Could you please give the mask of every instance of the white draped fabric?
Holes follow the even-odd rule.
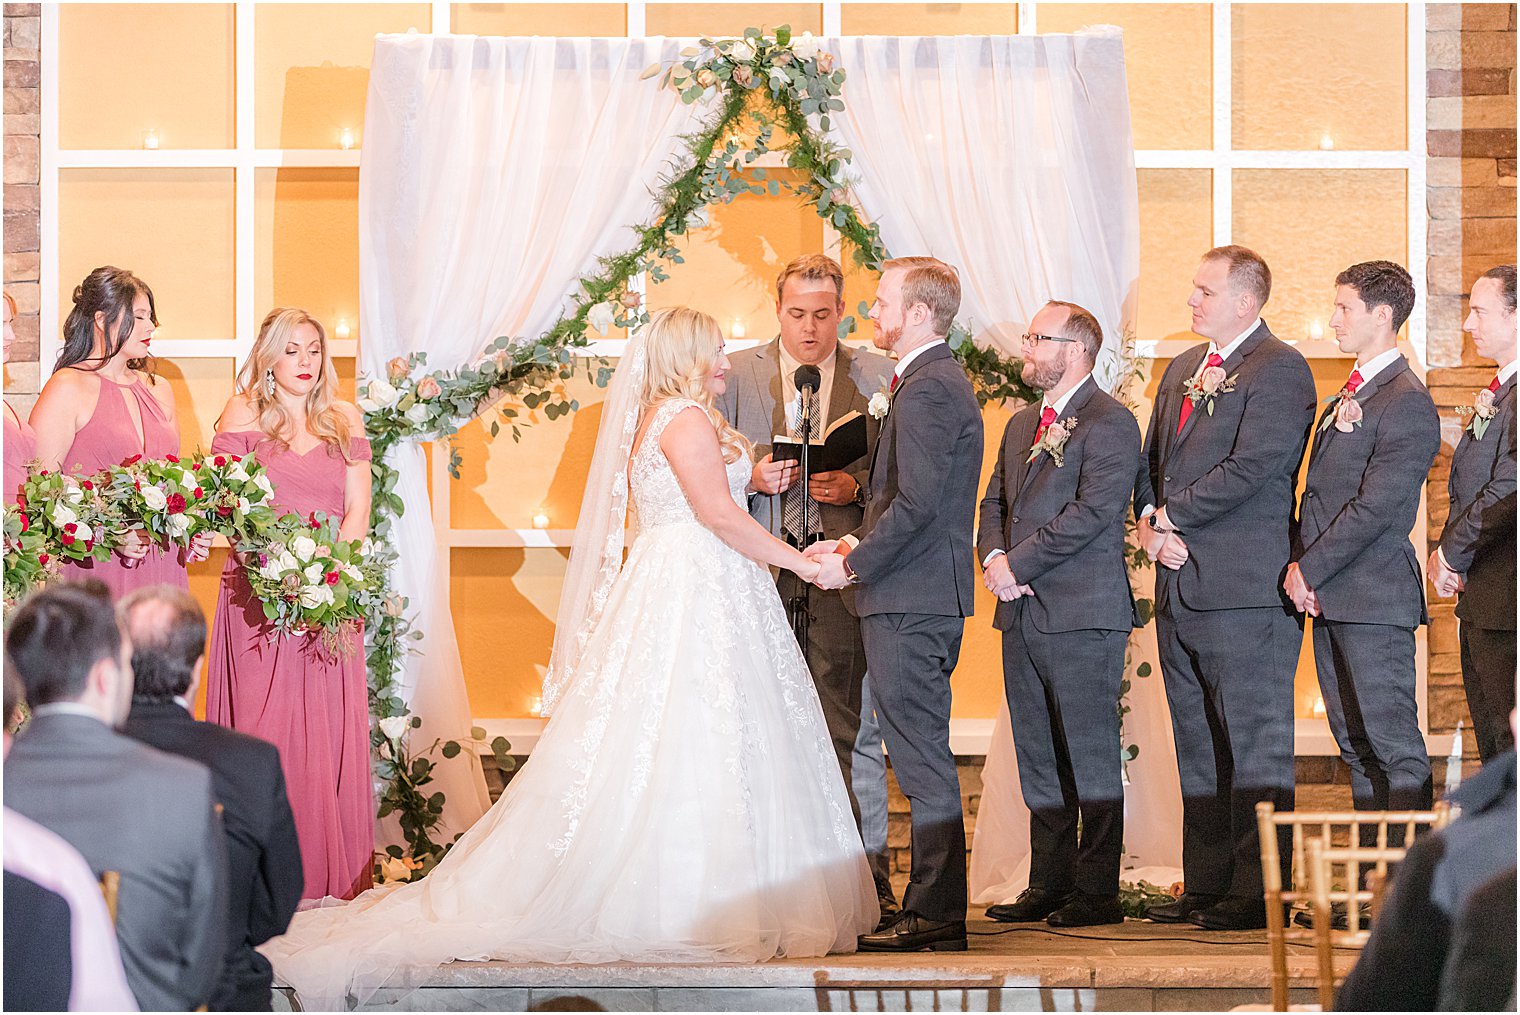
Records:
[[[843,112],[832,115],[837,140],[854,153],[851,171],[854,193],[867,220],[879,223],[884,244],[894,255],[929,254],[959,267],[963,289],[962,316],[979,339],[1017,357],[1028,320],[1051,297],[1075,302],[1093,311],[1106,331],[1097,377],[1106,388],[1114,381],[1121,336],[1134,326],[1138,272],[1138,203],[1121,32],[1100,29],[1074,35],[917,37],[847,37],[827,42],[846,71]]]
[[[497,38],[408,34],[378,36],[371,70],[360,177],[361,358],[364,372],[380,376],[391,357],[426,351],[428,369],[449,370],[472,363],[498,335],[536,339],[573,304],[575,282],[596,269],[596,258],[634,245],[632,226],[650,219],[657,182],[701,112],[638,76],[651,62],[675,58],[680,42],[662,39]],[[408,658],[401,695],[424,721],[414,742],[467,735],[471,719],[429,505],[423,450],[412,442],[395,449],[389,461],[401,473],[396,487],[405,507],[393,534],[401,559],[395,589],[411,599],[425,650]],[[440,762],[432,788],[447,793],[446,838],[472,825],[489,803],[477,762],[465,751],[456,762]]]

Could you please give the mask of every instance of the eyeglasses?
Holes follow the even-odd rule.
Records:
[[[1025,345],[1037,345],[1041,342],[1074,343],[1079,340],[1071,338],[1030,333],[1026,333],[1021,336],[1022,343]]]

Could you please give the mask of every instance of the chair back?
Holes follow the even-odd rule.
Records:
[[[108,870],[101,873],[99,883],[111,922],[114,927],[117,917],[121,875],[118,871]]]

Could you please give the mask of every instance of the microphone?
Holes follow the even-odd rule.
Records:
[[[821,373],[817,366],[810,365],[801,365],[794,374],[794,383],[799,391],[810,390],[816,393],[821,383]]]

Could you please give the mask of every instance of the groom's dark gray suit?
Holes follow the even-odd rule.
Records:
[[[864,521],[847,561],[858,582],[855,596],[876,708],[892,765],[912,810],[912,872],[902,907],[932,921],[963,921],[967,904],[964,820],[955,760],[949,745],[950,677],[958,659],[965,618],[972,615],[975,575],[972,537],[983,448],[983,421],[971,384],[947,345],[938,343],[913,358],[902,371],[871,462]]]

